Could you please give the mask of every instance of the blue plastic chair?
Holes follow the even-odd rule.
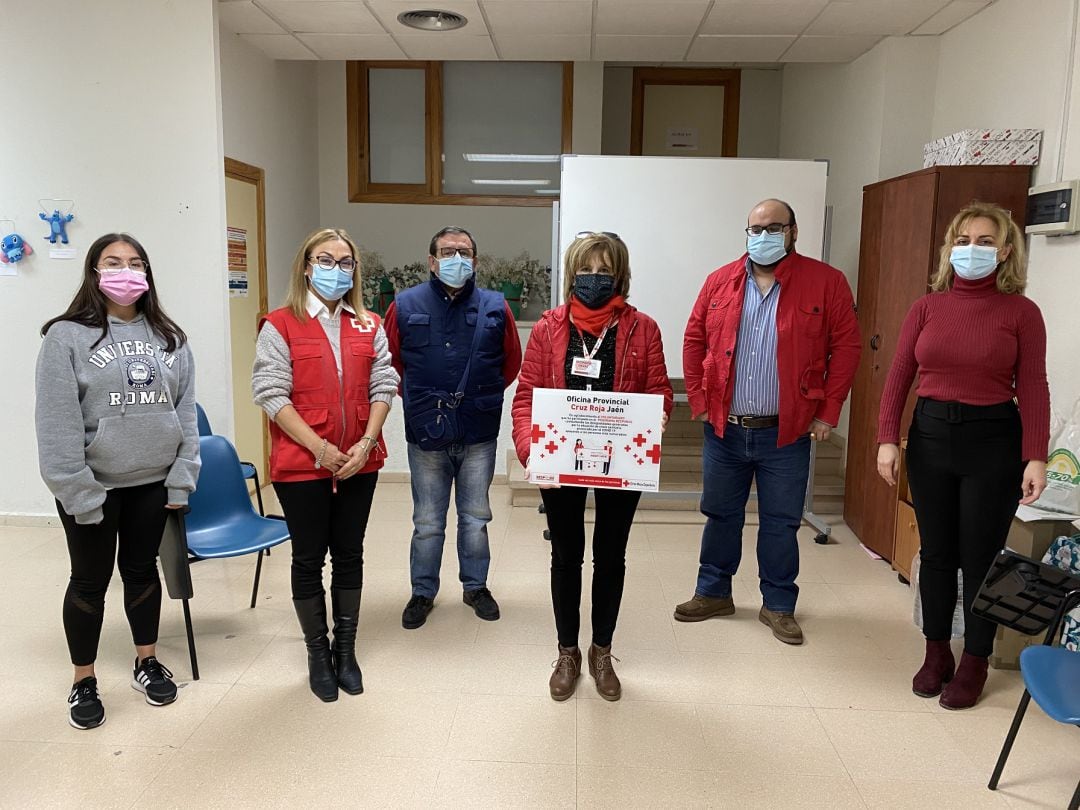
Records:
[[[234,557],[254,553],[257,558],[250,608],[255,608],[264,551],[289,539],[289,533],[283,518],[259,516],[253,508],[235,449],[227,438],[212,435],[200,437],[202,464],[195,492],[190,496],[189,511],[181,522],[189,563],[207,559]],[[197,659],[187,598],[183,602],[193,676],[198,681]]]
[[[1080,652],[1074,652],[1056,645],[1060,640],[1064,618],[1068,612],[1080,604],[1080,590],[1072,590],[1061,602],[1050,625],[1043,645],[1025,648],[1020,654],[1020,669],[1026,686],[988,787],[995,790],[1028,706],[1032,698],[1049,717],[1061,723],[1080,726]],[[1067,809],[1074,810],[1080,809],[1080,783],[1079,781]]]
[[[254,482],[259,514],[266,516],[261,492],[261,486],[257,467],[253,462],[239,461],[245,479],[253,479]],[[198,429],[200,437],[214,435],[209,420],[205,411],[200,404],[196,403]]]

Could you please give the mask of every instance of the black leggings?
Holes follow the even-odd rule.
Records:
[[[283,511],[291,537],[292,555],[291,577],[293,598],[303,600],[324,594],[322,572],[328,550],[331,557],[332,587],[342,589],[360,589],[363,581],[363,544],[378,474],[374,472],[354,476],[337,482],[337,493],[333,494],[331,478],[295,482],[274,482],[274,488]]]
[[[159,629],[161,590],[156,561],[166,519],[167,491],[162,481],[150,484],[109,490],[103,507],[104,517],[102,523],[82,526],[57,503],[57,509],[65,530],[71,565],[71,574],[63,605],[63,620],[71,661],[76,666],[87,666],[95,662],[100,638],[106,592],[111,578],[115,559],[123,582],[125,608],[135,646],[156,644]]]
[[[1022,460],[1020,418],[1014,407],[998,405],[981,409],[968,406],[952,415],[959,422],[929,415],[926,408],[937,404],[920,399],[914,413],[907,451],[908,476],[921,539],[919,583],[926,639],[933,641],[949,640],[957,596],[957,570],[963,572],[963,599],[965,626],[965,652],[984,658],[992,653],[996,624],[971,614],[971,605],[996,554],[1003,548],[1020,498],[1024,464]],[[1004,418],[967,418],[985,413],[1000,414],[1005,410]]]
[[[551,590],[559,643],[564,647],[577,647],[580,625],[580,604],[585,543],[585,513],[587,489],[579,486],[540,490],[551,537]],[[640,493],[595,488],[596,518],[593,535],[592,642],[604,648],[611,644],[622,596],[625,576],[625,552]]]

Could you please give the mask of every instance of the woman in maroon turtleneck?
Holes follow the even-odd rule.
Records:
[[[1039,307],[1022,294],[1027,282],[1023,234],[1007,212],[994,204],[972,203],[957,214],[947,231],[931,293],[914,303],[905,320],[880,405],[878,472],[892,486],[898,473],[900,418],[911,385],[918,372],[918,399],[909,433],[907,460],[909,483],[921,538],[919,583],[926,641],[925,661],[913,680],[913,693],[925,697],[941,695],[939,703],[947,709],[967,709],[976,703],[984,686],[996,625],[970,613],[973,600],[995,555],[1004,545],[1017,504],[1033,503],[1045,489],[1049,420],[1049,393],[1045,370],[1046,333]],[[951,619],[957,601],[957,569],[963,572],[964,651],[957,669],[950,647]]]

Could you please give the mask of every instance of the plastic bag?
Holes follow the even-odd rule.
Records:
[[[1055,539],[1048,549],[1043,558],[1042,562],[1056,567],[1073,574],[1080,575],[1080,534],[1070,537],[1062,536]],[[1073,610],[1065,617],[1061,642],[1063,646],[1072,651],[1080,651],[1080,607]]]
[[[1057,431],[1052,428],[1047,465],[1047,487],[1034,505],[1041,508],[1071,514],[1080,514],[1080,431],[1080,400],[1077,401],[1069,418],[1063,421]]]
[[[919,574],[921,566],[920,554],[916,552],[910,570],[911,571],[910,584],[914,592],[913,619],[915,626],[922,630],[923,624],[921,597],[919,585]],[[951,635],[953,639],[963,638],[965,630],[963,603],[963,572],[958,570],[957,603],[953,615]]]

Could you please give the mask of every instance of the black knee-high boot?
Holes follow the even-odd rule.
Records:
[[[331,588],[334,634],[332,648],[338,686],[348,694],[354,695],[363,693],[362,674],[355,656],[355,645],[358,623],[358,614],[361,597],[361,589],[345,589]]]
[[[325,593],[318,596],[305,599],[294,599],[293,603],[301,626],[308,652],[309,685],[313,693],[323,702],[332,702],[338,699],[337,677],[334,668],[328,634]]]

